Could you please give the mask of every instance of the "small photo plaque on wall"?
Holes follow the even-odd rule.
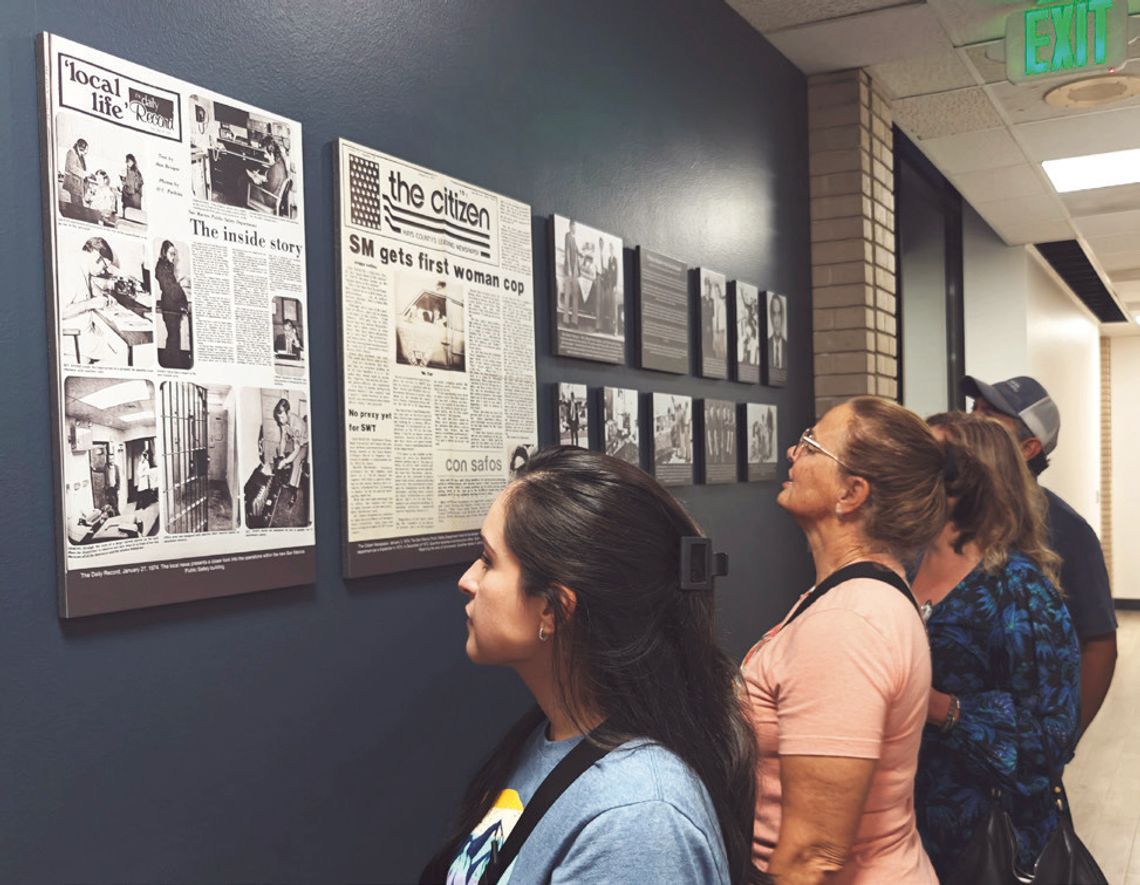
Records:
[[[743,449],[746,454],[747,474],[748,481],[769,481],[775,479],[778,456],[778,440],[777,407],[769,404],[747,403],[744,407],[743,414],[744,420]]]
[[[559,445],[586,447],[590,449],[588,388],[585,384],[559,383],[554,387],[555,401],[556,438]]]
[[[692,397],[673,394],[651,393],[653,431],[652,444],[653,473],[663,485],[689,485],[693,483],[694,469],[694,440],[692,418]]]
[[[639,397],[637,390],[626,388],[602,387],[601,392],[602,441],[603,451],[607,454],[636,465],[640,466]]]
[[[623,243],[620,238],[555,214],[551,219],[552,291],[555,295],[553,310],[555,355],[622,365],[625,360],[624,272]]]
[[[725,275],[703,268],[697,271],[699,315],[700,375],[704,377],[728,379],[728,338],[727,283]]]
[[[738,281],[733,284],[736,314],[736,380],[743,383],[756,384],[760,382],[760,325],[759,292],[757,287],[745,282]]]
[[[642,368],[685,375],[690,369],[689,343],[689,289],[687,264],[643,247],[637,247],[637,265],[640,341],[639,364]]]
[[[709,484],[728,483],[736,482],[738,478],[737,431],[737,407],[734,402],[716,399],[706,399],[703,404],[704,444],[704,481]]]
[[[788,359],[787,310],[787,296],[770,291],[765,293],[766,305],[764,320],[765,354],[764,363],[764,384],[775,387],[781,387],[786,384]]]

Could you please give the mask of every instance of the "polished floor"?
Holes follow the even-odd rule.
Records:
[[[1140,611],[1120,611],[1118,615],[1118,660],[1113,683],[1103,707],[1078,746],[1077,756],[1065,770],[1064,781],[1069,795],[1076,831],[1098,861],[1111,885],[1140,885]]]

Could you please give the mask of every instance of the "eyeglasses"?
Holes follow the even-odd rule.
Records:
[[[840,458],[825,448],[814,438],[813,430],[810,426],[803,431],[793,450],[791,459],[793,462],[797,460],[805,448],[824,455],[834,461],[850,473],[855,474],[857,473]]]

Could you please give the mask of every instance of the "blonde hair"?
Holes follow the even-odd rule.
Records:
[[[979,508],[981,518],[965,525],[954,520],[966,541],[975,541],[981,549],[983,568],[992,573],[1005,566],[1011,551],[1017,551],[1031,559],[1061,593],[1059,575],[1061,558],[1048,546],[1046,524],[1047,502],[1044,494],[1030,473],[1013,434],[1001,423],[984,415],[949,412],[932,416],[927,420],[931,426],[941,428],[949,441],[968,450],[985,468],[989,475],[989,488],[984,507]]]

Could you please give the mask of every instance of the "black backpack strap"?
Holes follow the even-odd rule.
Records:
[[[479,881],[479,885],[495,885],[513,861],[530,834],[548,810],[575,780],[610,751],[591,742],[588,737],[582,740],[559,762],[538,787],[504,844],[496,851],[492,849],[491,858]]]
[[[870,561],[860,561],[845,566],[834,572],[818,584],[790,617],[785,622],[783,626],[785,628],[819,599],[836,586],[846,581],[859,578],[867,578],[887,583],[903,594],[919,613],[918,606],[905,580],[886,566]]]

